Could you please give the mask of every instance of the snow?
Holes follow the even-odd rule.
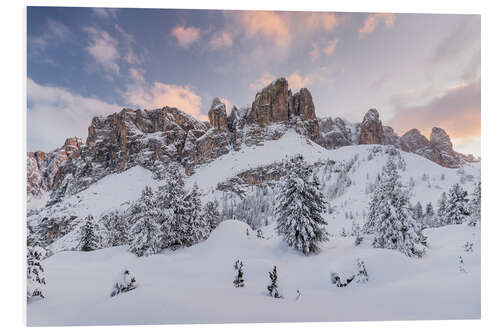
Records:
[[[264,229],[265,239],[259,239],[250,229],[250,237],[246,236],[247,225],[240,221],[230,220],[221,223],[206,242],[173,252],[165,249],[161,254],[139,258],[126,251],[126,247],[117,247],[88,252],[60,252],[43,261],[47,279],[46,298],[28,303],[27,316],[28,326],[67,325],[151,324],[198,323],[277,322],[371,320],[462,319],[480,318],[480,230],[462,224],[425,230],[430,245],[427,255],[422,259],[409,258],[397,251],[371,248],[369,237],[359,247],[353,247],[353,237],[336,237],[323,246],[323,251],[318,255],[306,257],[284,245],[270,227]],[[366,284],[351,283],[347,288],[339,288],[330,283],[330,272],[337,272],[343,277],[355,273],[357,257],[364,260],[370,279]],[[109,292],[115,277],[127,266],[136,276],[138,288],[111,298]],[[278,285],[285,298],[274,299],[266,295],[266,287],[269,282],[268,273],[275,264],[278,270]],[[245,288],[233,288],[234,262],[238,259],[243,261]],[[459,256],[463,257],[467,273],[460,273],[458,267]],[[465,252],[463,245],[468,241],[474,242],[474,252]],[[295,299],[297,288],[301,294],[300,300]]]

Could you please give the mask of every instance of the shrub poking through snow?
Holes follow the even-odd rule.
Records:
[[[45,286],[46,284],[43,266],[42,267],[41,261],[45,255],[45,250],[41,247],[37,245],[28,247],[27,255],[27,299],[29,300],[37,296],[44,298],[45,296]]]
[[[297,291],[296,297],[296,301],[298,301],[301,295],[300,291],[297,289],[296,293]]]
[[[260,229],[258,229],[256,233],[256,236],[259,238],[264,239],[263,231]]]
[[[277,269],[275,265],[270,273],[269,271],[270,283],[271,284],[267,286],[267,288],[269,296],[276,298],[280,298],[284,297],[280,294],[278,286],[278,280]]]
[[[458,269],[459,267],[459,272],[464,273],[466,273],[467,272],[465,268],[465,264],[461,255],[459,258],[459,262]]]
[[[137,288],[137,284],[136,280],[134,276],[130,271],[129,269],[125,268],[121,273],[120,275],[114,283],[112,293],[111,291],[110,297],[113,297],[121,293],[127,292],[136,288]]]
[[[346,282],[343,282],[339,274],[335,272],[332,272],[330,278],[331,278],[331,282],[338,287],[345,287],[347,286],[354,280],[355,276],[356,275],[353,275],[349,278],[346,279]]]
[[[464,246],[465,252],[473,252],[473,245],[474,245],[473,243],[468,241]]]
[[[236,274],[235,279],[233,282],[234,286],[237,288],[244,287],[243,270],[243,262],[239,260],[237,260],[234,265],[234,269],[236,270]]]
[[[357,266],[358,270],[356,274],[356,278],[355,279],[356,283],[359,283],[363,284],[367,282],[368,282],[368,275],[365,264],[364,263],[359,257],[357,260]]]

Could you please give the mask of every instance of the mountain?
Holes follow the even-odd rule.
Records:
[[[60,201],[64,196],[76,194],[107,175],[126,170],[139,165],[160,176],[171,166],[183,166],[187,175],[192,175],[196,166],[207,163],[232,151],[238,151],[243,146],[257,146],[269,140],[276,140],[282,137],[290,128],[328,150],[350,145],[375,144],[392,145],[402,150],[420,155],[440,165],[451,168],[457,168],[465,163],[474,161],[473,157],[455,152],[449,137],[443,129],[433,128],[429,141],[415,128],[399,137],[391,127],[383,126],[377,109],[370,109],[365,115],[361,123],[352,124],[339,118],[317,118],[312,96],[308,89],[304,88],[293,94],[286,79],[280,77],[257,93],[251,107],[233,107],[228,117],[225,104],[218,98],[214,99],[209,111],[209,122],[202,122],[175,108],[167,107],[154,110],[139,110],[125,109],[105,117],[95,117],[89,127],[85,145],[77,138],[68,139],[61,148],[48,153],[40,152],[28,152],[27,194],[29,199],[46,193],[50,195],[49,205]]]

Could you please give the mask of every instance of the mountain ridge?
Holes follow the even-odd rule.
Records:
[[[243,145],[250,146],[260,145],[265,141],[279,139],[290,128],[326,149],[334,149],[349,145],[373,144],[392,145],[404,151],[420,155],[442,166],[456,168],[465,163],[475,161],[471,155],[465,155],[454,151],[450,138],[444,130],[437,127],[433,129],[429,140],[416,129],[410,130],[400,137],[391,127],[383,125],[378,111],[373,108],[367,111],[361,123],[350,123],[338,117],[334,119],[330,117],[320,118],[316,116],[312,95],[306,87],[293,94],[285,78],[278,78],[257,93],[251,107],[233,107],[228,116],[225,104],[215,97],[208,112],[209,122],[202,122],[176,108],[166,107],[153,110],[134,110],[126,108],[117,113],[92,119],[85,144],[78,138],[67,139],[63,146],[49,153],[37,152],[28,152],[27,161],[28,165],[27,190],[29,196],[36,196],[46,192],[51,192],[50,204],[59,201],[62,197],[80,192],[107,175],[140,165],[152,171],[159,176],[173,166],[182,166],[188,176],[192,174],[196,166],[207,163],[231,151],[238,151]]]

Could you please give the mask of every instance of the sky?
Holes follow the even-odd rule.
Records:
[[[399,135],[415,127],[429,138],[432,127],[437,126],[446,130],[458,151],[480,156],[481,55],[480,34],[481,17],[476,15],[309,12],[197,10],[27,7],[27,151],[40,150],[48,151],[61,146],[66,138],[76,136],[86,139],[88,126],[93,117],[118,112],[124,107],[150,109],[166,106],[176,107],[201,120],[207,120],[207,113],[214,97],[220,97],[229,107],[250,105],[259,90],[276,78],[286,77],[293,92],[305,86],[310,90],[319,117],[341,117],[351,122],[360,122],[368,109],[377,108],[384,124],[392,126]]]

